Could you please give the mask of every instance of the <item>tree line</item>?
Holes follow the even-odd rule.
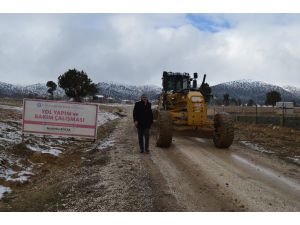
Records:
[[[280,102],[282,100],[281,95],[280,93],[274,90],[266,93],[265,104],[266,105],[276,106],[276,102]],[[228,93],[225,93],[223,96],[223,105],[227,106],[230,105],[242,105],[242,101],[239,99],[236,100],[235,98],[230,99],[230,97]],[[253,99],[249,99],[247,103],[246,102],[247,106],[253,106],[257,104]]]
[[[48,88],[47,92],[50,94],[50,98],[54,100],[54,92],[58,86],[64,90],[66,95],[70,98],[72,98],[76,101],[80,102],[84,97],[89,96],[94,96],[98,92],[96,84],[92,82],[92,80],[88,77],[87,73],[83,71],[79,71],[75,69],[70,69],[66,72],[58,77],[58,85],[53,81],[48,81],[46,85]],[[266,93],[265,105],[270,105],[275,106],[276,102],[282,101],[281,94],[274,90]],[[225,93],[223,96],[223,102],[216,102],[222,104],[226,106],[231,105],[243,105],[241,99],[230,98],[229,94]],[[207,102],[210,102],[210,98],[212,97],[211,92],[211,88],[208,83],[204,83],[198,90],[204,95]],[[252,106],[257,104],[253,99],[249,99],[246,106]]]

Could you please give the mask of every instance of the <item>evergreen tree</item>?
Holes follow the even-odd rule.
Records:
[[[273,91],[268,92],[266,95],[266,99],[265,103],[266,105],[270,105],[275,106],[276,102],[282,101],[281,100],[281,94],[278,92],[273,90]]]
[[[234,98],[233,98],[230,100],[231,104],[232,105],[236,105],[234,106],[238,105],[238,103],[236,99]]]
[[[227,93],[223,95],[223,104],[226,106],[230,105],[229,104],[229,94]]]
[[[57,84],[56,83],[52,81],[48,81],[46,84],[46,85],[48,88],[47,92],[51,95],[51,99],[53,100],[54,99],[53,94],[53,93],[57,88]]]
[[[256,103],[251,99],[249,99],[247,105],[248,106],[252,106]]]
[[[237,101],[237,105],[240,106],[242,105],[242,103],[241,99],[238,99]]]
[[[74,100],[80,102],[82,97],[90,96],[94,96],[97,92],[97,88],[96,84],[92,83],[92,81],[84,71],[79,71],[75,69],[71,69],[66,72],[58,77],[58,81],[59,87],[63,88],[64,89],[67,96],[71,98],[74,98]]]

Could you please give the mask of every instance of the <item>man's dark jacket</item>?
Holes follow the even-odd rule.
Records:
[[[138,101],[140,102],[136,102],[134,107],[133,114],[133,120],[138,122],[138,128],[144,128],[148,129],[150,128],[152,123],[153,123],[153,116],[151,107],[151,103],[149,102],[147,102],[146,106],[145,103],[143,101]]]

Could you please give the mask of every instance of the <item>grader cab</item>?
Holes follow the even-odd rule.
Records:
[[[159,99],[158,107],[154,111],[154,117],[157,121],[156,144],[159,147],[169,147],[172,142],[173,134],[188,136],[212,138],[216,147],[223,148],[227,148],[232,144],[234,136],[233,121],[228,113],[219,113],[215,115],[213,120],[209,119],[207,113],[207,103],[209,102],[211,91],[209,85],[205,83],[206,75],[204,75],[203,81],[199,88],[197,88],[197,82],[198,74],[194,73],[193,79],[188,73],[174,73],[164,71],[163,74],[162,81],[163,89]]]

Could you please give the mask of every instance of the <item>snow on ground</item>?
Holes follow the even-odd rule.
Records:
[[[4,147],[4,148],[12,145],[13,144],[17,144],[21,142],[21,128],[16,124],[18,123],[9,122],[3,123],[5,122],[0,122],[0,146]]]
[[[29,162],[25,165],[21,163],[22,159],[15,155],[11,154],[10,149],[21,142],[21,124],[16,121],[8,121],[4,122],[0,122],[0,180],[3,180],[13,182],[18,182],[22,183],[28,180],[29,176],[33,175],[32,171],[31,173],[32,167]]]
[[[240,145],[241,144],[247,147],[248,147],[253,150],[263,153],[270,154],[275,154],[275,152],[268,149],[268,150],[266,149],[262,146],[256,143],[255,143],[248,141],[240,141]],[[298,155],[292,157],[290,156],[282,157],[284,158],[291,162],[296,163],[294,164],[300,165],[300,156]]]
[[[35,175],[32,172],[24,170],[22,171],[15,171],[10,168],[3,170],[1,167],[0,172],[0,178],[5,179],[3,180],[9,181],[23,183],[27,181],[30,177],[30,176]],[[27,169],[32,170],[32,166],[31,168],[29,168]]]
[[[10,193],[11,191],[12,190],[8,187],[7,187],[0,185],[0,199],[3,198],[4,194],[6,193]]]
[[[29,163],[29,167],[28,164],[27,166],[21,163],[22,159],[20,158],[16,158],[16,156],[9,156],[3,152],[1,152],[0,155],[0,179],[2,179],[6,181],[17,182],[23,183],[27,181],[28,180],[30,176],[35,175],[31,172],[33,168],[33,164],[29,162],[27,164]]]
[[[100,112],[98,115],[98,126],[100,126],[108,122],[116,119],[120,117],[116,115],[115,114],[107,112]]]
[[[10,193],[12,190],[8,187],[2,186],[3,184],[12,183],[26,183],[34,173],[32,172],[34,168],[35,164],[21,155],[15,154],[13,150],[19,144],[22,142],[22,134],[21,129],[22,125],[21,121],[9,120],[1,120],[0,123],[0,181],[2,185],[0,185],[0,199],[6,194]],[[26,135],[24,141],[24,145],[29,151],[45,153],[58,157],[62,154],[66,146],[74,142],[80,141],[77,139],[62,137],[52,137],[40,135]],[[98,126],[101,126],[120,117],[110,112],[101,111],[98,116]],[[102,141],[97,146],[96,144],[95,149],[104,150],[114,146],[115,141],[114,137],[110,136]],[[23,108],[3,105],[0,105],[0,108],[7,109],[14,109],[19,111]]]
[[[6,105],[4,105],[0,104],[0,108],[3,109],[7,109],[16,110],[20,112],[22,112],[23,108],[21,107]]]
[[[5,122],[0,122],[0,147],[4,147],[4,149],[12,146],[13,145],[21,143],[22,139],[21,124],[11,122],[3,123]],[[63,149],[63,148],[56,145],[61,145],[65,144],[66,140],[58,140],[52,141],[48,139],[44,140],[42,134],[41,136],[37,136],[33,138],[29,137],[31,143],[32,142],[34,143],[32,144],[27,144],[26,147],[30,150],[34,151],[38,151],[42,153],[46,153],[51,154],[55,156],[59,156]],[[28,139],[28,137],[24,139]]]
[[[256,143],[253,143],[249,141],[240,141],[241,144],[250,148],[256,151],[264,153],[273,154],[274,152],[270,150],[265,149],[264,147]]]
[[[109,136],[109,137],[105,139],[102,141],[101,142],[97,147],[98,150],[102,150],[113,147],[115,143],[115,139],[114,136]]]
[[[114,146],[115,144],[115,137],[111,135],[109,136],[103,140],[101,140],[99,144],[99,142],[97,142],[90,148],[85,151],[88,152],[96,150],[107,150]]]
[[[50,154],[55,156],[59,156],[64,150],[63,146],[68,144],[69,140],[65,138],[61,138],[53,139],[48,138],[44,139],[43,136],[38,136],[32,137],[30,136],[25,138],[26,142],[26,147],[32,151]],[[6,121],[4,122],[0,122],[0,147],[3,147],[5,149],[17,144],[21,143],[22,137],[21,127],[21,123],[14,121]],[[120,117],[110,112],[100,112],[98,116],[98,126],[101,126],[108,122]],[[104,146],[110,146],[113,142],[109,141],[103,143],[103,147],[100,148],[107,148]]]
[[[300,156],[297,156],[293,157],[285,157],[290,160],[296,164],[300,165]]]
[[[50,154],[55,156],[59,156],[62,152],[63,148],[61,147],[53,147],[46,145],[29,144],[26,145],[26,146],[29,150],[38,152]]]
[[[132,105],[128,104],[114,103],[100,103],[97,105],[101,106],[101,105],[105,106],[116,107],[132,107]]]

